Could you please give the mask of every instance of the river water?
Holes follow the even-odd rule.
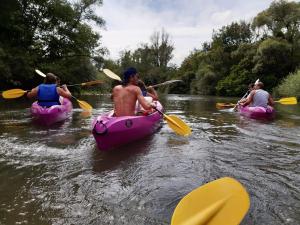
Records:
[[[192,129],[192,135],[188,138],[178,136],[164,123],[162,128],[152,136],[110,152],[103,153],[98,150],[90,130],[93,117],[110,110],[112,105],[108,95],[101,96],[81,96],[80,99],[89,102],[94,108],[91,116],[84,115],[75,101],[72,117],[63,123],[48,128],[40,127],[32,123],[29,111],[31,102],[24,99],[0,100],[0,224],[35,224],[39,225],[52,224],[59,225],[74,224],[107,225],[130,224],[134,225],[151,224],[169,224],[174,209],[182,197],[199,186],[218,178],[229,176],[237,179],[246,187],[251,199],[251,208],[241,224],[300,224],[300,105],[292,106],[276,105],[277,115],[274,121],[258,121],[242,117],[228,110],[219,110],[215,108],[215,102],[235,102],[238,99],[180,95],[162,96],[162,101],[167,114],[175,114],[187,123]]]

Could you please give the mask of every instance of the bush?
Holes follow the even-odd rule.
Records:
[[[281,96],[293,96],[300,97],[300,70],[297,71],[287,76],[280,85],[276,88],[276,92]]]

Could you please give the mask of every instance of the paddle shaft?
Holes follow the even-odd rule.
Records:
[[[150,86],[154,88],[155,87],[163,86],[176,82],[184,82],[181,80],[170,80],[168,81],[154,85],[152,85]],[[147,88],[149,88],[148,86]]]
[[[237,103],[233,109],[234,110],[236,110],[237,106],[238,106],[240,101],[246,97],[249,93],[249,89],[244,95]]]
[[[84,83],[78,84],[67,84],[67,87],[80,86],[87,86],[95,84],[99,84],[103,82],[99,81],[100,82],[93,81],[89,81]]]
[[[108,69],[103,69],[103,73],[112,79],[113,79],[121,81],[123,80],[116,74],[110,70]],[[168,81],[154,85],[150,85],[154,88],[155,87],[163,86],[174,82],[184,82],[181,80],[170,80]],[[148,86],[147,88],[149,88]]]
[[[77,84],[65,85],[69,87],[74,86],[80,86],[89,85],[89,83],[93,83],[96,81],[88,81],[90,82],[79,83],[81,84]],[[46,77],[46,75],[42,72],[41,71],[36,69],[35,72],[41,76],[44,77]],[[60,87],[62,87],[61,85]],[[99,82],[100,84],[100,81]]]

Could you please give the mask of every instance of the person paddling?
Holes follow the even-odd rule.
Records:
[[[273,98],[272,97],[267,91],[263,90],[264,85],[262,82],[258,82],[254,87],[254,90],[251,91],[245,102],[241,102],[240,105],[245,106],[249,105],[251,107],[262,107],[267,108],[269,104],[269,106],[273,106],[274,104]]]
[[[244,95],[242,99],[238,101],[238,104],[244,103],[248,100],[247,99],[250,95],[251,91],[255,90],[254,89],[255,84],[254,83],[250,83],[248,86],[248,90],[246,94]]]
[[[113,88],[112,93],[112,97],[114,104],[114,115],[118,117],[121,116],[134,116],[135,114],[135,110],[136,103],[137,99],[138,101],[144,109],[148,110],[154,107],[153,103],[148,103],[145,99],[140,88],[137,86],[138,78],[138,73],[136,69],[132,67],[131,67],[124,71],[123,76],[123,81],[122,85],[118,85]]]
[[[71,94],[66,85],[63,85],[60,87],[57,86],[57,80],[56,76],[52,73],[47,73],[45,78],[44,83],[32,89],[31,91],[27,93],[27,97],[31,98],[36,97],[37,97],[39,105],[45,107],[50,107],[54,105],[60,105],[59,97],[71,98]]]
[[[155,90],[152,86],[146,87],[145,83],[141,80],[138,80],[137,84],[140,88],[144,97],[148,96],[152,97],[152,99],[156,101],[157,99],[158,101],[158,96],[156,91]]]

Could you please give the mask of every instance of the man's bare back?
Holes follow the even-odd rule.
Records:
[[[136,101],[138,100],[141,105],[146,109],[150,109],[151,105],[145,100],[139,87],[135,85],[129,84],[126,86],[119,85],[114,87],[112,92],[112,96],[114,103],[114,110],[115,116],[134,116],[135,114],[135,109]]]

